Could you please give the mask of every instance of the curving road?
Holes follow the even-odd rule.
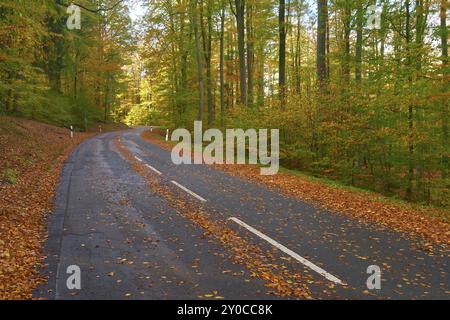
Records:
[[[108,133],[89,140],[79,146],[65,165],[56,198],[56,207],[48,222],[49,237],[45,250],[48,265],[42,272],[50,281],[36,290],[35,297],[53,299],[280,299],[266,287],[264,281],[253,277],[245,266],[234,262],[225,248],[205,235],[203,230],[178,213],[162,195],[150,189],[147,182],[117,150],[115,140],[118,135],[124,146],[165,186],[177,193],[180,201],[194,201],[214,214],[214,221],[230,227],[250,243],[274,255],[276,262],[291,273],[306,277],[313,299],[449,299],[448,255],[437,248],[433,254],[421,250],[418,244],[393,231],[362,224],[349,218],[317,209],[303,202],[269,190],[263,186],[236,178],[207,166],[176,166],[171,163],[170,153],[141,139],[140,135],[144,127],[117,133]],[[81,290],[69,290],[66,285],[67,269],[71,264],[81,268]],[[369,276],[367,270],[372,264],[381,268],[381,290],[368,290],[366,282]]]

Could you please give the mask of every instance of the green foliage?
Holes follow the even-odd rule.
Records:
[[[16,184],[18,179],[18,174],[16,171],[16,170],[8,168],[3,173],[4,178],[8,183],[12,184]]]
[[[128,125],[132,126],[141,125],[147,125],[149,122],[149,117],[148,110],[144,107],[146,106],[137,105],[133,105],[135,106],[132,106],[125,119],[125,123]]]
[[[148,15],[144,19],[144,46],[140,52],[141,72],[146,75],[132,88],[152,93],[143,99],[151,102],[170,127],[191,129],[200,112],[199,108],[210,104],[208,93],[208,72],[209,36],[211,40],[212,108],[203,108],[203,121],[213,127],[221,127],[232,128],[280,128],[281,162],[285,167],[302,170],[315,176],[332,179],[348,185],[364,188],[416,202],[448,206],[449,148],[448,137],[449,99],[447,26],[438,18],[445,2],[408,1],[409,5],[391,0],[383,1],[383,13],[379,30],[365,28],[370,1],[320,1],[328,7],[328,40],[320,45],[326,52],[325,61],[321,60],[320,72],[317,63],[318,52],[317,3],[300,0],[286,2],[288,9],[286,56],[281,56],[280,26],[278,18],[278,1],[246,1],[245,16],[245,51],[247,79],[243,79],[237,33],[238,29],[233,2],[198,1],[193,7],[190,0],[150,2]],[[220,43],[224,43],[224,113],[220,115],[220,67]],[[240,87],[244,80],[249,90],[251,79],[254,87],[246,93],[252,100],[241,104]],[[286,88],[279,88],[280,61],[286,61]],[[201,54],[202,84],[198,72],[197,53]],[[220,34],[222,11],[225,17],[223,40]],[[200,31],[200,47],[196,44],[195,29]],[[212,33],[208,26],[210,17],[215,22]],[[318,85],[318,74],[326,78]],[[202,86],[205,92],[203,97],[199,96]],[[285,100],[281,90],[288,94]]]
[[[448,206],[450,153],[448,140],[449,106],[447,25],[438,18],[444,1],[409,1],[410,6],[393,0],[384,0],[381,30],[371,30],[363,27],[370,1],[321,1],[328,4],[328,41],[326,45],[326,75],[317,67],[317,7],[307,0],[287,1],[288,9],[286,56],[281,56],[277,2],[266,0],[245,0],[245,51],[247,80],[242,72],[234,1],[191,0],[145,1],[148,11],[140,25],[138,40],[134,35],[126,0],[108,13],[82,13],[82,30],[65,30],[65,1],[35,0],[0,0],[0,113],[20,115],[65,126],[73,125],[82,130],[97,121],[112,119],[134,125],[148,124],[190,129],[199,116],[212,127],[222,127],[241,128],[280,128],[282,164],[288,168],[299,169],[314,175],[418,202]],[[87,7],[110,6],[117,0],[87,0],[82,3]],[[279,86],[280,61],[286,61],[286,89]],[[240,86],[245,80],[250,101],[241,102]],[[220,75],[221,42],[223,45],[223,88]],[[318,74],[326,78],[318,85]],[[224,34],[220,33],[222,13]],[[220,88],[224,93],[224,102],[220,98]]]
[[[82,9],[82,30],[67,30],[66,25],[67,18],[66,9],[68,1],[37,0],[32,2],[23,0],[0,0],[0,114],[23,116],[63,126],[73,125],[82,130],[91,124],[100,120],[106,121],[118,103],[116,94],[125,88],[120,83],[123,73],[122,66],[127,63],[127,53],[133,46],[128,8],[125,4],[117,6],[107,14],[90,12]],[[90,0],[83,3],[86,8],[96,8],[99,2]],[[102,1],[107,6],[117,1]]]

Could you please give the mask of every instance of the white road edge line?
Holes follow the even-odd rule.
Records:
[[[140,162],[143,162],[143,160],[136,156],[135,155],[135,159]]]
[[[313,270],[323,276],[330,281],[341,285],[345,285],[342,281],[336,277],[330,274],[318,266],[314,264],[306,259],[302,257],[288,248],[269,237],[247,224],[240,220],[236,218],[230,218],[230,220],[245,228],[249,231],[258,236],[264,240],[268,242],[283,252],[287,254],[301,263],[307,267]]]
[[[171,183],[183,190],[189,194],[202,202],[207,202],[207,200],[198,195],[182,185],[175,181],[171,181]]]
[[[150,169],[159,175],[163,175],[162,174],[160,171],[148,164],[146,164],[146,167]]]

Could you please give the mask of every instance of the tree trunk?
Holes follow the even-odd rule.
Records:
[[[343,58],[344,62],[342,68],[343,78],[346,85],[348,85],[350,80],[350,44],[351,24],[351,20],[352,8],[350,2],[345,2],[344,5],[343,15],[344,35],[344,54]]]
[[[185,13],[180,13],[179,18],[180,31],[179,34],[179,50],[181,54],[180,57],[180,79],[177,91],[183,95],[184,95],[187,90],[187,75],[188,71],[187,70],[188,66],[187,65],[188,60],[189,50],[186,45],[186,35],[185,31],[186,27],[185,22],[186,17]],[[183,98],[179,103],[179,111],[182,115],[186,110],[186,103]],[[177,1],[179,6],[181,4],[180,0]],[[190,41],[190,39],[187,40]]]
[[[63,62],[65,46],[63,32],[65,24],[65,19],[63,9],[57,6],[55,13],[48,16],[46,20],[46,24],[49,31],[48,39],[44,43],[44,51],[46,55],[46,71],[49,81],[51,89],[56,92],[61,93],[61,72],[63,68]]]
[[[364,12],[363,4],[362,0],[357,0],[357,25],[356,29],[357,37],[356,35],[355,56],[355,78],[357,82],[361,82],[362,78],[362,57],[363,35]]]
[[[199,102],[198,121],[203,121],[204,101],[204,88],[203,73],[203,69],[201,53],[201,49],[199,29],[198,22],[198,5],[197,0],[191,0],[192,21],[194,28],[195,39],[196,51],[196,55],[197,67],[199,87]]]
[[[263,49],[259,49],[258,52],[258,89],[257,104],[257,108],[261,108],[264,104],[265,100],[265,75],[264,64],[265,58]]]
[[[240,75],[239,73],[240,85],[240,94],[239,101],[242,106],[247,106],[247,102],[246,67],[245,37],[245,0],[235,0],[236,10],[235,12],[237,24],[238,41],[239,63],[239,67]]]
[[[221,12],[220,34],[220,89],[220,97],[221,119],[221,126],[223,129],[224,125],[224,112],[225,106],[224,108],[225,103],[224,98],[225,100],[224,91],[224,43],[225,21],[225,8],[223,0],[221,4],[222,5]]]
[[[448,77],[449,73],[448,58],[448,39],[447,16],[447,12],[448,0],[441,0],[440,17],[440,25],[441,47],[441,53],[443,81],[442,89],[443,93],[448,93],[449,91]],[[447,179],[449,174],[449,158],[448,154],[449,138],[449,129],[448,125],[449,113],[449,105],[448,101],[443,101],[442,112],[442,132],[443,130],[442,138],[443,148],[442,163],[442,175],[443,179]]]
[[[414,110],[411,104],[408,107],[408,167],[408,180],[407,185],[406,196],[408,200],[412,200],[414,174],[415,170],[414,159],[414,116],[413,114]],[[411,18],[410,9],[410,0],[406,0],[405,3],[406,18],[405,25],[406,53],[407,52],[406,64],[409,71],[410,72],[411,65],[412,61],[411,56],[411,29],[410,22]],[[412,77],[413,76],[409,75],[409,83],[412,84]]]
[[[110,77],[107,71],[106,75],[105,84],[104,105],[104,121],[106,122],[108,121],[109,107],[108,97],[109,95],[109,79]]]
[[[253,72],[254,50],[253,27],[253,7],[250,0],[247,3],[247,18],[246,22],[247,28],[247,76],[248,80],[247,87],[247,100],[248,106],[252,107],[254,102],[254,98],[253,87],[254,89],[253,80]]]
[[[323,91],[325,89],[327,82],[326,57],[326,34],[328,14],[328,9],[327,0],[318,0],[317,3],[318,20],[317,31],[317,76],[318,84],[319,88]]]
[[[295,84],[295,90],[296,94],[301,94],[301,80],[302,82],[301,75],[302,58],[301,41],[301,29],[302,27],[301,22],[303,6],[303,1],[298,1],[297,12],[297,25],[296,42],[295,49],[294,66],[294,70],[295,76],[294,74]]]
[[[203,22],[204,19],[203,14],[203,0],[200,1],[201,23],[204,55],[206,68],[206,79],[207,97],[208,119],[208,125],[211,125],[214,121],[215,116],[214,113],[212,86],[212,72],[211,68],[212,50],[212,0],[207,0],[207,7],[206,28]]]
[[[416,0],[416,40],[415,38],[416,46],[416,70],[419,71],[422,69],[422,59],[423,39],[424,35],[427,21],[428,14],[427,13],[429,8],[425,8],[424,5],[423,0]]]
[[[281,108],[284,109],[286,104],[286,32],[286,7],[285,0],[280,0],[279,3],[279,93],[281,105]]]

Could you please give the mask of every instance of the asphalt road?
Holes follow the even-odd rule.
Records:
[[[448,299],[450,290],[448,272],[448,254],[437,247],[432,254],[422,249],[418,240],[408,240],[399,233],[379,227],[362,224],[343,215],[329,213],[298,200],[270,190],[261,185],[242,180],[207,166],[176,166],[172,164],[169,152],[140,139],[142,128],[118,133],[108,133],[83,142],[71,156],[64,168],[57,194],[55,211],[48,220],[49,238],[45,247],[48,266],[42,270],[43,275],[50,277],[48,283],[35,291],[35,298],[60,299],[279,299],[293,298],[273,295],[266,282],[252,275],[245,265],[233,261],[227,249],[176,210],[164,196],[150,188],[147,182],[118,151],[114,142],[118,134],[125,147],[150,170],[160,184],[170,188],[180,196],[179,201],[194,201],[213,214],[214,221],[230,228],[251,244],[273,254],[276,262],[291,273],[306,277],[312,298],[321,299]],[[66,283],[68,277],[67,268],[73,265],[80,266],[82,290],[68,290]],[[367,270],[372,264],[381,268],[381,290],[369,290],[366,283],[369,276]]]

